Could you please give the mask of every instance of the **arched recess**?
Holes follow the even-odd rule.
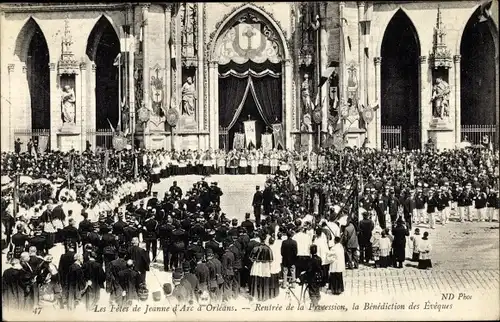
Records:
[[[16,40],[14,54],[25,68],[25,78],[22,76],[20,88],[15,89],[28,95],[25,99],[26,104],[21,103],[22,112],[25,116],[25,128],[38,129],[50,129],[50,120],[51,116],[50,107],[50,74],[49,63],[50,59],[49,50],[46,39],[36,20],[30,17],[21,30]]]
[[[420,101],[419,78],[419,68],[420,44],[416,28],[404,11],[400,9],[393,16],[386,28],[381,45],[381,95],[380,99],[381,107],[381,127],[390,126],[401,127],[401,141],[396,137],[384,137],[384,130],[382,130],[382,141],[388,143],[390,147],[401,144],[405,148],[420,148],[420,132],[419,109]]]
[[[460,93],[461,117],[461,125],[492,125],[496,124],[497,114],[496,108],[498,91],[497,87],[498,77],[496,68],[498,51],[498,33],[491,21],[480,22],[479,18],[480,14],[480,8],[477,8],[468,21],[463,31],[460,46],[461,63],[460,80],[461,84]]]
[[[119,84],[118,77],[118,67],[113,65],[115,59],[120,52],[120,41],[115,29],[110,22],[104,15],[96,23],[91,32],[87,41],[86,53],[89,60],[95,64],[95,90],[93,94],[95,97],[95,130],[110,129],[110,122],[114,128],[117,126],[119,119],[119,107],[118,88]]]
[[[284,34],[277,24],[266,12],[251,4],[246,4],[227,16],[219,26],[213,35],[209,54],[212,63],[209,70],[210,88],[209,95],[213,95],[216,99],[210,101],[210,109],[216,116],[210,126],[215,130],[216,135],[211,137],[211,145],[217,148],[229,147],[232,143],[233,132],[240,130],[242,121],[249,115],[256,120],[258,145],[260,141],[260,136],[271,123],[281,122],[284,126],[284,144],[290,146],[291,113],[291,66],[289,60],[289,54]],[[227,89],[239,89],[238,99],[234,97],[234,104],[228,104],[229,95]],[[219,126],[224,127],[223,123],[231,125],[226,138],[219,136]],[[229,84],[231,79],[239,79],[241,84]],[[245,33],[248,25],[254,26],[251,32]],[[244,52],[249,47],[254,51]],[[234,111],[228,113],[229,106]],[[285,112],[285,105],[290,109]],[[278,104],[270,104],[271,100]],[[232,48],[228,52],[228,46]],[[234,54],[225,54],[231,52]]]

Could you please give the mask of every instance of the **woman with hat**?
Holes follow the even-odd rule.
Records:
[[[432,268],[431,256],[430,253],[432,249],[431,243],[430,242],[428,238],[429,234],[428,232],[424,232],[422,239],[419,245],[419,251],[420,255],[418,263],[418,268],[421,269],[425,269]]]

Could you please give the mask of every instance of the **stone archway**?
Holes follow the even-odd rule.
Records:
[[[117,127],[119,120],[119,105],[118,88],[119,84],[118,77],[118,68],[114,64],[115,59],[120,52],[120,41],[115,29],[109,20],[105,16],[101,16],[93,28],[87,41],[86,53],[88,58],[92,65],[92,72],[88,83],[93,84],[90,95],[91,103],[91,110],[89,114],[93,116],[93,119],[89,121],[88,127],[97,131],[110,130],[110,122],[114,129]],[[99,141],[94,144],[97,146],[108,145],[108,140],[101,142]]]
[[[20,81],[19,87],[15,90],[26,94],[19,105],[20,112],[23,116],[24,125],[18,124],[19,128],[13,130],[40,130],[49,131],[51,119],[50,98],[50,85],[49,50],[46,39],[41,29],[35,19],[30,17],[21,30],[16,40],[14,54],[21,64],[22,72],[19,79]]]
[[[220,116],[219,77],[219,64],[223,64],[220,60],[220,48],[222,40],[230,29],[238,24],[238,19],[246,16],[251,15],[266,27],[268,32],[272,33],[275,38],[275,44],[279,49],[282,56],[279,63],[281,65],[281,104],[283,108],[281,110],[281,122],[283,125],[285,137],[285,144],[287,148],[292,148],[292,142],[290,132],[292,129],[292,81],[292,69],[290,55],[286,43],[286,39],[282,31],[272,17],[259,7],[251,4],[245,4],[235,10],[224,18],[213,34],[209,48],[209,89],[208,93],[210,114],[214,116],[210,120],[210,148],[219,148],[219,124]]]
[[[386,141],[391,149],[396,146],[414,149],[420,147],[420,113],[419,66],[420,44],[416,29],[411,21],[404,11],[400,9],[394,15],[387,26],[381,44],[381,69],[380,73],[381,83],[381,92],[380,96],[381,110],[382,146]],[[389,133],[385,135],[383,130],[387,127],[394,127],[401,130],[400,139]]]

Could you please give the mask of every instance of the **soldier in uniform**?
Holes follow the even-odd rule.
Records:
[[[102,230],[103,234],[100,242],[99,251],[102,255],[106,271],[110,262],[115,259],[117,255],[118,243],[118,237],[111,233],[109,227],[103,227]]]
[[[24,229],[23,225],[19,224],[16,227],[17,231],[16,233],[12,235],[11,240],[13,248],[13,258],[18,259],[20,258],[21,253],[23,253],[26,249],[27,244],[29,239],[29,236],[24,233]]]
[[[40,227],[36,227],[35,230],[34,235],[29,241],[30,248],[33,246],[36,250],[36,254],[39,256],[45,256],[48,251],[47,246],[47,241],[45,237],[42,233],[43,233]]]
[[[89,241],[88,235],[93,231],[93,225],[89,219],[88,218],[88,213],[84,211],[82,211],[81,215],[84,219],[79,223],[78,228],[78,232],[81,239],[83,245],[85,245],[90,242]]]
[[[185,303],[190,302],[191,304],[194,297],[194,292],[192,288],[190,283],[184,278],[184,274],[180,268],[174,271],[172,275],[172,280],[174,285],[174,289],[171,295],[176,299],[178,303]]]
[[[203,255],[198,253],[195,254],[195,255],[197,263],[194,272],[198,280],[199,290],[199,295],[200,293],[208,291],[209,271],[209,269],[207,265],[203,260]]]
[[[209,288],[208,290],[212,301],[218,301],[222,298],[221,294],[222,288],[224,281],[222,273],[223,269],[222,268],[222,264],[219,259],[216,258],[212,249],[208,247],[206,251],[207,259],[207,266],[209,269],[209,277],[208,284]]]
[[[66,251],[68,247],[73,246],[76,250],[81,241],[80,236],[78,232],[78,230],[75,226],[75,222],[73,218],[71,218],[70,217],[68,226],[65,227],[62,231],[62,235],[64,239],[65,250],[66,248]]]
[[[157,253],[157,248],[158,240],[157,242],[158,223],[153,214],[149,214],[147,219],[145,220],[144,225],[144,238],[143,238],[146,244],[146,252],[148,253],[148,257],[151,250],[152,250],[153,257],[153,261],[157,260],[156,259]]]
[[[225,251],[222,256],[221,260],[222,268],[222,276],[224,281],[223,288],[223,301],[228,301],[235,297],[233,293],[233,288],[235,281],[235,258],[234,254],[229,247],[233,242],[227,239],[223,241],[223,244]]]

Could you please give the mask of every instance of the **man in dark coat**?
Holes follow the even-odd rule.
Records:
[[[135,268],[139,273],[141,278],[141,282],[145,282],[146,278],[146,272],[149,271],[150,259],[147,252],[139,246],[139,241],[137,237],[132,240],[132,245],[129,249],[127,258],[132,260]]]
[[[12,259],[12,267],[10,267],[3,272],[2,279],[2,306],[6,311],[11,310],[19,310],[24,309],[23,305],[24,301],[25,291],[22,284],[23,274],[19,259]]]
[[[259,186],[256,186],[256,191],[253,196],[252,205],[254,212],[255,219],[258,226],[260,224],[261,214],[261,210],[263,202],[263,194]]]
[[[223,301],[228,301],[235,297],[233,293],[232,294],[233,286],[235,281],[234,277],[234,273],[235,257],[233,252],[228,248],[233,242],[229,240],[225,240],[223,243],[225,251],[222,256],[221,260],[222,268],[222,276],[224,281],[223,286],[222,295],[223,297]]]
[[[17,228],[17,232],[16,233],[12,235],[11,240],[13,247],[13,257],[19,259],[22,252],[24,252],[26,248],[28,240],[29,240],[29,236],[24,233],[24,229],[22,225],[20,224],[15,228]]]
[[[282,265],[284,280],[285,285],[288,285],[288,276],[290,273],[290,279],[292,286],[295,281],[296,275],[295,276],[297,261],[297,252],[298,254],[297,242],[293,238],[293,230],[289,230],[287,233],[287,239],[282,242],[281,249]],[[278,254],[273,254],[273,256],[278,256]]]
[[[122,290],[125,292],[125,301],[128,302],[134,300],[138,300],[139,296],[139,292],[140,286],[144,281],[140,273],[134,269],[134,260],[128,260],[126,264],[127,264],[127,269],[123,270],[118,273],[118,280]]]
[[[183,264],[183,272],[184,274],[183,279],[187,280],[190,284],[193,291],[195,295],[195,298],[197,298],[199,293],[199,281],[197,277],[194,273],[190,272],[192,271],[191,266],[189,263],[185,262]]]
[[[396,227],[392,229],[392,234],[394,238],[392,245],[395,259],[395,263],[397,268],[403,268],[403,263],[405,260],[406,236],[409,236],[409,232],[404,223],[401,217],[399,217],[396,223]]]
[[[64,227],[64,228],[61,233],[63,241],[64,241],[65,249],[66,249],[70,246],[74,246],[76,249],[81,241],[80,236],[78,230],[75,226],[75,222],[73,218],[71,218],[70,217],[68,226]]]
[[[196,254],[197,258],[197,264],[195,268],[195,274],[199,282],[199,293],[201,293],[208,290],[209,273],[209,269],[207,265],[203,260],[203,256]]]
[[[62,290],[66,292],[68,301],[67,303],[67,307],[70,311],[74,310],[81,300],[87,290],[87,281],[85,278],[83,267],[82,269],[83,257],[81,254],[77,254],[74,256],[75,262],[70,266],[66,281],[67,288]]]
[[[250,222],[250,213],[246,213],[245,216],[245,221],[242,222],[240,226],[246,229],[249,233],[254,231],[255,229],[254,224],[251,220]]]
[[[92,282],[85,293],[85,301],[86,309],[90,310],[96,306],[99,301],[100,297],[101,291],[104,287],[105,277],[105,273],[102,267],[102,264],[95,261],[96,255],[94,252],[91,252],[88,261],[82,265],[83,270],[84,272],[85,280]]]
[[[231,241],[228,247],[228,250],[233,253],[234,259],[234,263],[233,267],[234,273],[234,277],[232,285],[232,294],[233,298],[237,298],[239,296],[241,284],[241,275],[243,267],[243,255],[241,249],[236,245],[237,241],[237,237],[232,235]]]
[[[120,252],[118,254],[118,258],[110,262],[108,269],[105,273],[106,273],[106,292],[110,294],[110,300],[118,305],[121,305],[123,299],[122,294],[122,290],[121,285],[119,281],[119,273],[123,270],[127,269],[127,263],[124,258],[127,254]]]
[[[88,219],[88,215],[89,214],[84,211],[83,210],[81,214],[83,218],[83,220],[79,223],[78,228],[78,232],[80,236],[83,245],[86,245],[89,241],[88,235],[93,231],[93,226],[92,222]]]
[[[370,241],[372,236],[372,232],[374,228],[374,223],[369,217],[369,213],[364,211],[363,215],[363,219],[359,223],[359,234],[358,239],[359,237],[360,255],[360,262],[363,263],[365,262],[368,263],[372,256],[371,247],[371,243]]]
[[[163,259],[164,271],[168,271],[170,264],[170,252],[172,237],[172,233],[175,228],[172,224],[172,220],[170,216],[166,220],[159,224],[158,229],[158,236],[160,240],[160,246],[163,251]]]
[[[39,256],[43,256],[48,252],[47,247],[47,241],[45,236],[43,236],[42,231],[40,228],[36,228],[38,229],[35,229],[35,234],[29,241],[30,248],[35,247],[36,248],[36,252]]]
[[[62,255],[61,255],[58,267],[61,285],[64,291],[65,290],[67,289],[67,283],[68,277],[70,270],[70,268],[74,262],[75,254],[75,248],[71,247]]]
[[[206,252],[207,252],[207,266],[209,269],[209,282],[208,280],[210,298],[214,301],[219,301],[222,297],[222,285],[224,284],[222,263],[214,255],[212,249],[208,248]]]
[[[182,269],[178,268],[173,272],[172,277],[173,284],[175,285],[172,295],[177,301],[179,303],[183,303],[192,302],[195,296],[194,291],[189,281],[185,279],[183,274]]]
[[[157,242],[158,234],[158,223],[153,214],[148,214],[148,218],[144,221],[144,227],[143,238],[146,244],[146,251],[149,257],[150,252],[152,249],[153,260],[156,261],[158,240]]]
[[[275,197],[275,193],[273,191],[271,186],[267,186],[264,190],[262,194],[262,200],[264,211],[264,213],[267,217],[271,212],[271,204]],[[257,224],[257,228],[260,224],[260,222]]]
[[[173,181],[173,184],[169,189],[170,194],[177,200],[181,198],[182,196],[182,190],[181,188],[177,186],[177,181]]]

